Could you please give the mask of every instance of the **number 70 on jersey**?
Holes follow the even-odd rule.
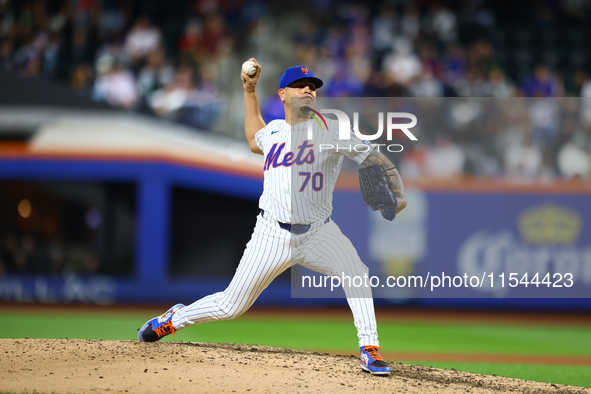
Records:
[[[299,172],[299,176],[304,177],[303,182],[298,192],[304,192],[309,183],[314,191],[318,192],[318,191],[322,190],[323,186],[324,178],[324,174],[321,172],[317,172],[313,173],[309,172]]]

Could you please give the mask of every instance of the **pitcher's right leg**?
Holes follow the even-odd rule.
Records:
[[[291,234],[287,231],[282,229],[272,220],[263,218],[259,214],[252,237],[247,246],[234,276],[229,285],[224,291],[209,295],[181,309],[174,314],[172,321],[173,327],[177,330],[196,324],[217,320],[224,320],[236,318],[248,310],[261,293],[277,276],[290,267],[291,258],[290,243]]]

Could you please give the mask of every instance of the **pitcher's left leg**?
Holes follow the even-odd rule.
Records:
[[[359,278],[357,281],[367,277],[369,273],[367,266],[362,262],[356,250],[348,238],[342,233],[337,225],[332,221],[318,228],[305,244],[304,260],[301,265],[326,275],[335,276],[342,278],[351,278],[351,282],[343,284],[346,297],[354,318],[354,323],[357,330],[361,356],[361,368],[365,371],[378,375],[385,375],[390,374],[391,370],[379,353],[379,345],[376,320],[371,288],[365,279],[361,286],[355,286],[355,278]]]

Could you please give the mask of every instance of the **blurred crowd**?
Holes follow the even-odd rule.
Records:
[[[496,179],[500,178],[520,184],[535,182],[550,183],[557,179],[588,179],[590,162],[588,138],[585,130],[590,130],[591,100],[572,97],[511,97],[503,99],[492,97],[480,97],[422,98],[385,98],[359,99],[353,106],[366,109],[359,116],[360,129],[375,131],[379,129],[377,112],[386,113],[389,108],[398,108],[411,113],[421,121],[411,130],[419,139],[411,143],[402,132],[393,133],[394,141],[387,141],[384,133],[377,141],[407,179],[425,180],[431,178],[459,178],[466,175],[474,175]],[[405,146],[404,154],[389,153],[385,147],[392,142]],[[404,124],[409,121],[396,119],[396,123]]]
[[[326,82],[320,94],[331,97],[531,97],[546,98],[566,96],[591,97],[590,61],[583,46],[591,33],[588,27],[591,5],[583,1],[525,1],[518,11],[503,3],[483,0],[446,1],[424,0],[361,1],[309,0],[292,4],[279,4],[266,0],[136,0],[0,0],[0,67],[29,76],[43,78],[69,85],[76,92],[121,108],[165,117],[201,130],[220,132],[241,138],[242,130],[235,100],[241,99],[241,86],[238,77],[239,65],[252,54],[264,65],[267,78],[259,89],[265,121],[282,116],[283,111],[276,95],[276,81],[283,68],[304,63]],[[510,126],[521,130],[510,139],[510,129],[498,134],[473,129],[474,139],[449,130],[430,130],[421,143],[394,158],[412,176],[505,175],[512,179],[591,178],[591,114],[583,100],[564,106],[555,100],[538,99],[527,112],[530,121]]]

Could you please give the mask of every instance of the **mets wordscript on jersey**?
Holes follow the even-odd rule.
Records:
[[[264,170],[266,171],[272,167],[275,168],[282,166],[286,167],[290,167],[295,164],[296,165],[311,164],[315,162],[314,144],[310,144],[308,140],[305,140],[302,144],[297,147],[297,152],[289,151],[284,154],[283,153],[287,142],[273,144],[269,150],[265,160]],[[284,158],[281,160],[282,153]]]

